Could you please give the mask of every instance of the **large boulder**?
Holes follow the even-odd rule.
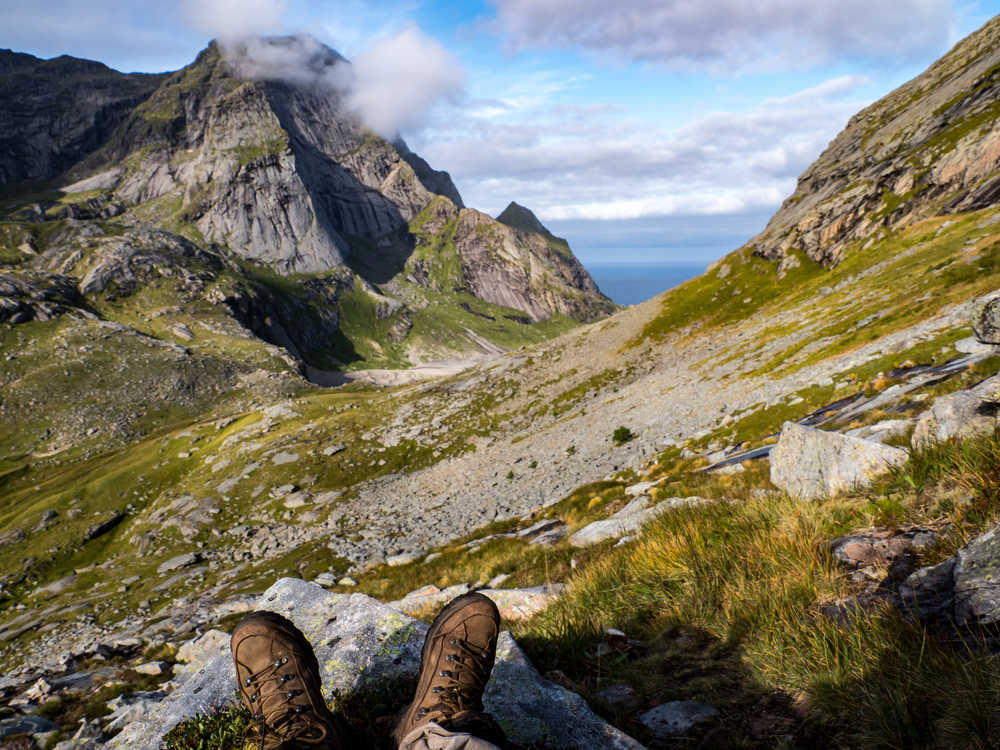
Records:
[[[419,671],[421,649],[428,626],[362,594],[334,594],[315,584],[284,577],[268,589],[257,602],[257,608],[278,612],[292,620],[313,645],[321,669],[324,695],[329,699],[408,680],[414,681]],[[593,713],[582,698],[560,686],[542,679],[509,633],[500,635],[494,669],[484,697],[485,707],[503,727],[511,741],[520,745],[553,748],[599,747],[611,750],[642,750],[640,744]],[[176,690],[145,715],[134,719],[106,746],[114,750],[158,747],[164,735],[175,725],[198,714],[230,706],[236,694],[231,658],[226,653],[215,655],[179,684]]]
[[[997,406],[1000,401],[1000,375],[995,375],[972,388],[938,397],[930,408],[919,417],[911,439],[912,447],[919,448],[937,442],[955,438],[962,438],[990,432],[997,426]]]
[[[1000,289],[977,300],[973,307],[972,322],[973,331],[978,341],[984,344],[1000,344]]]
[[[866,486],[877,476],[906,462],[908,453],[904,450],[863,439],[825,431],[786,421],[777,443],[770,455],[770,479],[777,487],[803,500],[811,500],[841,492],[850,491]]]
[[[963,548],[953,557],[935,566],[920,569],[912,574],[900,585],[899,594],[904,610],[924,621],[951,622],[962,627],[996,626],[1000,621],[1000,526],[979,537]]]

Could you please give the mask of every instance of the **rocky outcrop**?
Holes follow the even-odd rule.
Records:
[[[977,340],[983,344],[995,345],[1000,343],[1000,290],[977,300],[973,312],[972,327]]]
[[[614,312],[615,305],[603,296],[585,269],[566,247],[562,250],[555,239],[537,232],[512,228],[472,209],[465,209],[458,213],[454,241],[462,266],[463,281],[474,295],[492,303],[525,311],[535,320],[547,318],[555,312],[578,320],[590,321]]]
[[[770,455],[770,479],[775,486],[803,500],[810,500],[842,492],[852,491],[865,486],[875,477],[905,462],[908,456],[906,451],[866,440],[825,431],[786,421],[777,443]]]
[[[279,580],[260,597],[256,608],[276,611],[291,619],[303,632],[315,648],[326,696],[349,696],[356,693],[377,690],[402,681],[414,681],[420,667],[420,650],[428,626],[361,594],[348,595],[332,594],[314,584],[288,578]],[[484,698],[485,707],[501,725],[510,740],[520,745],[559,748],[600,747],[612,750],[640,750],[640,744],[596,716],[579,696],[540,677],[511,636],[504,631],[499,640],[496,662]],[[107,746],[111,748],[154,747],[175,724],[200,714],[232,704],[235,691],[232,663],[228,653],[216,653],[196,671],[192,671],[174,692],[148,712],[134,718]]]
[[[905,579],[898,589],[903,610],[923,620],[950,623],[967,628],[994,626],[1000,622],[1000,538],[995,528],[964,547],[953,557],[935,566],[920,569]]]
[[[817,160],[800,177],[796,189],[760,234],[746,245],[757,254],[786,266],[797,263],[792,251],[802,251],[813,260],[829,266],[837,264],[852,245],[859,246],[882,229],[903,226],[926,217],[981,208],[1000,202],[1000,40],[1000,18],[995,18],[959,44],[925,72],[857,114]]]
[[[937,397],[931,408],[919,417],[910,442],[916,448],[921,448],[935,442],[987,433],[996,428],[998,411],[1000,407],[1000,376],[995,375],[972,388]]]

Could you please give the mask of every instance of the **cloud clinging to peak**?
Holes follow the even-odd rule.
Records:
[[[627,59],[724,72],[813,67],[845,59],[908,61],[942,49],[949,42],[956,15],[952,0],[757,0],[616,0],[491,0],[497,11],[495,25],[511,48],[579,48],[592,53]]]
[[[340,96],[346,107],[357,115],[365,125],[386,138],[394,138],[400,131],[421,127],[432,108],[441,100],[454,99],[463,92],[464,74],[460,63],[435,40],[424,34],[416,26],[410,25],[397,32],[377,40],[350,63],[308,35],[276,38],[251,37],[222,44],[228,59],[239,76],[256,80],[280,80],[295,84],[326,88]]]

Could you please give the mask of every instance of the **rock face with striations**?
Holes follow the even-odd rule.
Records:
[[[791,252],[800,250],[813,260],[829,266],[837,264],[853,242],[860,245],[883,229],[904,226],[925,217],[972,210],[995,204],[1000,193],[1000,16],[965,39],[922,74],[855,115],[841,133],[799,179],[798,186],[761,233],[747,244],[756,254],[780,262],[783,268],[799,262]]]
[[[64,56],[46,60],[8,50],[0,50],[0,148],[0,184],[45,180],[57,176],[104,143],[134,108],[148,97],[166,76],[160,75],[119,73],[100,63]]]

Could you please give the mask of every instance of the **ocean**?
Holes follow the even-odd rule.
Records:
[[[707,264],[703,262],[616,263],[602,262],[589,262],[584,265],[602,292],[616,303],[622,305],[638,304],[703,273]]]

